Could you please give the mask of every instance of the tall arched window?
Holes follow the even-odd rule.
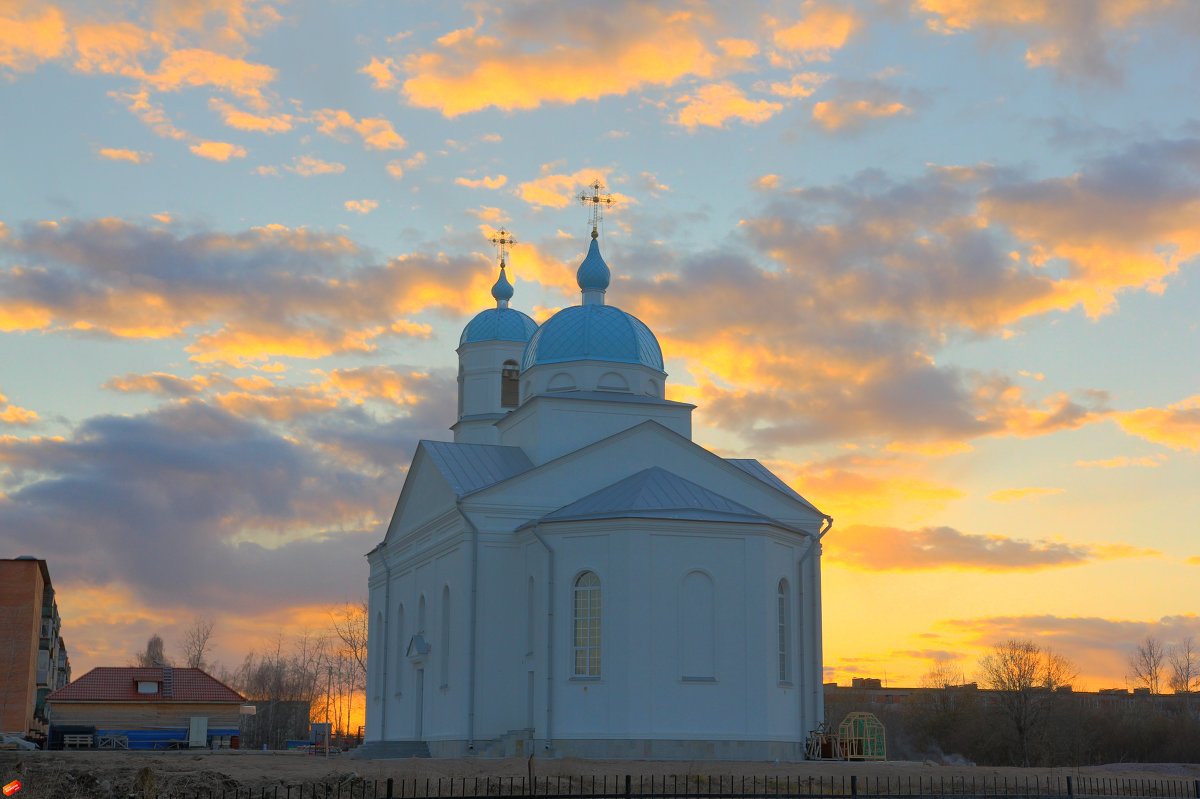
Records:
[[[441,611],[440,647],[441,651],[440,660],[440,684],[443,689],[448,686],[450,659],[450,647],[451,643],[450,630],[450,588],[444,585],[442,594]]]
[[[519,366],[515,360],[506,360],[502,366],[501,377],[501,406],[505,408],[512,408],[519,406]]]
[[[709,575],[696,569],[688,573],[683,579],[680,592],[680,631],[681,677],[685,680],[702,681],[715,679],[715,606],[713,581]]]
[[[574,644],[574,677],[599,677],[601,673],[601,584],[597,574],[587,571],[579,575],[574,584],[573,596]]]
[[[424,594],[419,597],[416,634],[424,635],[426,628],[426,600]]]
[[[791,677],[790,648],[790,592],[788,583],[786,579],[780,579],[778,586],[777,598],[778,602],[777,619],[779,682],[790,682]]]

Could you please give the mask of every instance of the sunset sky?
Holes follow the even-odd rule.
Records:
[[[573,274],[586,249],[589,218],[573,197],[597,178],[617,197],[601,235],[614,278],[607,300],[645,320],[661,340],[672,398],[695,403],[695,440],[727,457],[758,457],[837,522],[823,545],[826,679],[872,676],[912,685],[941,657],[973,676],[981,650],[997,639],[1028,636],[1073,658],[1082,688],[1126,686],[1126,653],[1146,634],[1171,642],[1200,630],[1200,4],[1190,0],[881,0],[877,2],[389,2],[385,0],[0,0],[0,555],[47,558],[75,672],[124,663],[157,631],[173,653],[194,616],[214,617],[218,660],[229,666],[284,635],[326,626],[331,605],[366,598],[366,552],[380,541],[418,438],[450,439],[458,334],[472,314],[490,305],[496,258],[486,237],[499,225],[513,230],[513,305],[540,320],[579,298]]]

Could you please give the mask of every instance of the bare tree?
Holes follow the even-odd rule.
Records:
[[[210,646],[214,623],[211,618],[197,617],[185,633],[183,647],[184,662],[186,667],[192,668],[207,669],[209,665],[206,659]]]
[[[1190,635],[1167,649],[1167,658],[1171,671],[1168,683],[1171,690],[1177,693],[1195,691],[1200,690],[1200,655],[1197,651],[1194,640]]]
[[[1009,723],[1014,734],[1017,753],[1021,764],[1029,767],[1035,741],[1043,730],[1056,690],[1069,685],[1076,675],[1076,668],[1065,657],[1044,649],[1031,640],[1011,639],[995,645],[990,653],[981,659],[980,668],[984,686],[996,692],[997,707]]]
[[[163,639],[156,632],[148,639],[145,651],[135,654],[135,658],[134,665],[145,667],[152,667],[157,666],[170,665],[170,661],[165,656]]]
[[[1165,653],[1162,642],[1148,635],[1144,642],[1138,644],[1129,657],[1129,663],[1130,673],[1127,677],[1139,687],[1147,688],[1153,694],[1161,694],[1161,677],[1165,661]]]
[[[361,673],[364,684],[367,670],[368,623],[369,617],[368,605],[366,601],[358,603],[348,603],[332,612],[334,630],[342,644],[345,655],[355,664]]]

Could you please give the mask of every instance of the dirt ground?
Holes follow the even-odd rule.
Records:
[[[868,778],[997,777],[1066,775],[1142,779],[1200,779],[1200,764],[1127,764],[1065,769],[1027,769],[978,767],[899,761],[880,763],[803,762],[790,764],[694,761],[688,762],[550,759],[456,760],[420,759],[359,760],[340,755],[328,757],[299,753],[228,751],[178,752],[0,752],[0,785],[19,778],[24,788],[12,799],[124,799],[132,793],[166,796],[194,796],[213,791],[253,788],[256,799],[261,789],[305,783],[347,784],[361,780],[509,777],[524,777],[531,765],[536,778],[668,775],[744,777],[786,777],[830,781],[853,775]]]

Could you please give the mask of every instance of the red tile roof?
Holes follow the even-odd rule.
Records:
[[[50,694],[46,701],[120,701],[160,703],[165,702],[201,702],[240,703],[245,701],[244,697],[202,670],[194,668],[132,667],[96,667],[76,680]],[[136,687],[139,681],[160,682],[160,690],[154,694],[139,694]],[[168,697],[162,684],[166,678],[168,671],[172,689]]]

